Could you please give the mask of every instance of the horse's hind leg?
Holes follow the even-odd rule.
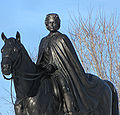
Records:
[[[104,80],[109,86],[111,88],[112,92],[112,115],[119,115],[119,111],[118,102],[118,96],[117,91],[113,84],[109,81],[108,80]]]

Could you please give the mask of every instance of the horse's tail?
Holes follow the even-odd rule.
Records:
[[[118,94],[116,89],[113,84],[109,81],[108,80],[104,80],[109,86],[111,88],[112,92],[112,115],[119,115],[119,111],[118,98]]]

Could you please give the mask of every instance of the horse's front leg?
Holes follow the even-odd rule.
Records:
[[[25,105],[25,100],[17,100],[14,105],[15,115],[31,115],[28,111],[28,109],[26,105],[25,107],[26,103]]]
[[[25,112],[29,114],[24,114],[27,115],[41,115],[41,112],[39,106],[37,102],[36,96],[34,97],[29,97],[26,101],[27,106],[25,108]]]

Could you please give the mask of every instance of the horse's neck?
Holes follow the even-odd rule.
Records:
[[[33,63],[29,56],[27,52],[25,51],[22,52],[21,60],[20,67],[18,67],[18,71],[21,71],[27,73],[35,73],[36,72],[36,68],[34,62]]]
[[[16,77],[16,79],[14,79],[14,84],[16,93],[16,97],[20,99],[25,97],[32,96],[31,90],[32,90],[36,81],[31,81],[25,80],[19,77],[23,77],[25,76],[23,75],[27,73],[36,73],[36,69],[35,65],[30,58],[26,52],[22,52],[21,59],[17,61],[19,61],[18,67],[16,69],[16,73],[14,77]],[[19,74],[22,73],[23,73],[23,74]]]

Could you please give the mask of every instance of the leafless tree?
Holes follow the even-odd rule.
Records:
[[[76,16],[71,17],[71,25],[69,29],[69,34],[70,32],[71,39],[75,47],[80,59],[83,66],[86,71],[87,72],[91,72],[97,75],[103,79],[107,79],[113,82],[117,88],[120,96],[120,29],[119,19],[117,16],[113,15],[110,17],[109,18],[102,15],[104,14],[100,13],[95,16],[92,15],[92,13],[89,13],[88,17],[82,17],[79,12],[79,14],[76,18]]]

